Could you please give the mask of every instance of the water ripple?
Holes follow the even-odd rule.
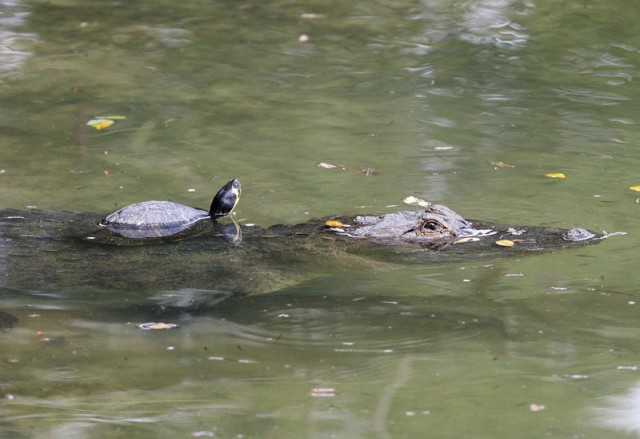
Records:
[[[573,102],[583,103],[604,106],[616,105],[623,101],[629,101],[630,98],[621,94],[603,92],[590,89],[575,87],[567,87],[565,88],[557,88],[553,90],[559,96]]]
[[[5,2],[0,2],[0,80],[14,76],[31,54],[27,47],[38,41],[37,35],[32,33],[17,32],[13,29],[24,24],[24,20],[28,17],[29,13],[23,10],[23,5],[19,2]]]

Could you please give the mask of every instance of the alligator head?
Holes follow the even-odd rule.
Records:
[[[376,243],[391,245],[411,244],[435,250],[445,247],[461,237],[492,234],[490,230],[476,230],[472,228],[470,223],[446,206],[438,205],[431,205],[424,211],[402,211],[379,216],[356,216],[353,225],[344,231],[345,235],[357,238],[364,238]]]
[[[387,245],[409,245],[431,250],[439,250],[455,242],[476,241],[480,238],[492,235],[499,234],[501,239],[512,236],[520,242],[534,245],[540,239],[526,233],[526,230],[518,230],[513,227],[499,227],[489,224],[482,224],[483,228],[474,228],[472,223],[447,207],[440,205],[432,205],[423,211],[404,211],[375,216],[355,216],[348,225],[333,230],[339,234],[355,238],[363,238],[375,243]],[[555,230],[560,232],[559,241],[585,241],[593,238],[601,239],[585,229],[575,228],[567,230]],[[548,238],[553,237],[552,230],[548,228],[547,232]]]

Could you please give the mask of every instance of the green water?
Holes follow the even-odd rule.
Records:
[[[0,307],[20,320],[0,337],[0,436],[10,438],[154,437],[295,438],[627,437],[640,434],[640,357],[637,195],[627,187],[640,184],[637,124],[639,54],[638,5],[632,2],[388,1],[311,2],[153,1],[120,2],[66,0],[0,3],[0,208],[110,212],[117,206],[148,199],[165,199],[206,208],[219,185],[236,176],[244,186],[236,218],[261,225],[301,222],[324,215],[392,211],[410,194],[448,205],[466,217],[519,224],[542,224],[629,233],[591,247],[530,257],[421,266],[399,264],[391,270],[336,268],[303,275],[308,280],[268,294],[230,301],[195,313],[163,316],[181,327],[164,331],[141,331],[136,324],[155,319],[143,304],[128,305],[127,291],[105,295],[0,290]],[[322,161],[376,170],[375,177],[317,166]],[[85,124],[95,116],[126,116],[100,132]],[[543,177],[551,171],[567,174],[563,181]],[[496,160],[514,167],[495,168]]]

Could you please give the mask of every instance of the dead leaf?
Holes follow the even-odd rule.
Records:
[[[92,127],[96,129],[97,130],[101,130],[113,125],[114,121],[109,119],[93,119],[89,121],[88,120],[87,125]]]
[[[337,168],[341,170],[358,174],[362,174],[368,176],[376,175],[379,174],[371,168],[360,168],[344,164],[338,163],[331,163],[321,162],[318,166],[329,169]]]
[[[480,239],[476,237],[465,237],[453,242],[453,244],[459,244],[468,242],[479,241]]]
[[[630,186],[629,189],[635,191],[640,191],[640,186]]]
[[[148,323],[143,323],[138,325],[139,328],[145,330],[156,330],[173,329],[179,326],[176,324],[171,323],[155,322],[146,322]]]
[[[515,244],[515,242],[510,240],[499,240],[495,242],[497,245],[507,247],[513,247]]]
[[[501,161],[492,161],[490,162],[494,167],[499,168],[514,168],[514,166]]]
[[[566,178],[565,174],[561,173],[548,173],[544,175],[546,176],[544,177],[560,179],[564,179]]]
[[[126,119],[126,116],[116,115],[110,116],[99,116],[87,122],[87,125],[92,127],[97,130],[101,130],[113,125],[114,121],[118,120],[122,120]]]
[[[425,200],[412,196],[408,196],[403,199],[403,202],[410,205],[415,205],[423,207],[427,207],[431,206],[432,203],[428,202]]]

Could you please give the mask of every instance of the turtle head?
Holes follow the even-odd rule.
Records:
[[[216,219],[230,214],[237,204],[239,200],[241,192],[241,186],[239,180],[235,178],[224,185],[215,196],[212,202],[209,212],[210,217],[215,220]]]

